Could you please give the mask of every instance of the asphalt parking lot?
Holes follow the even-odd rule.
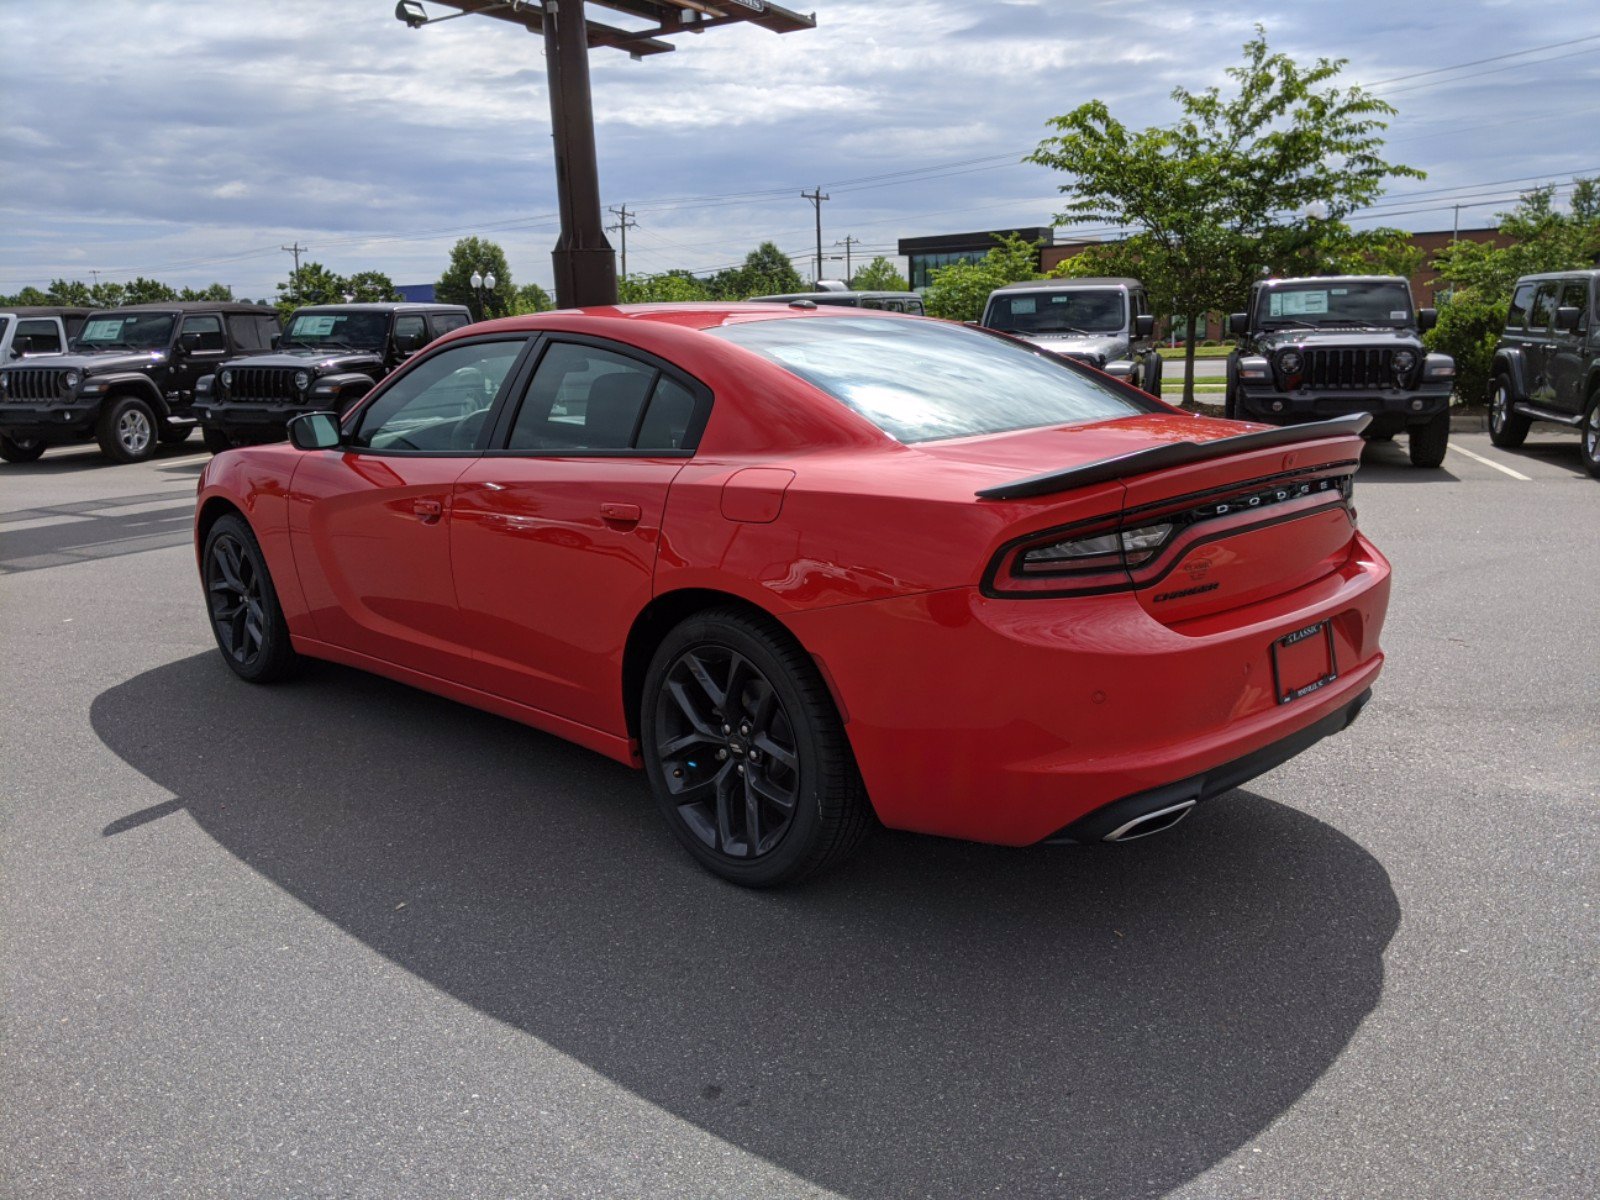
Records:
[[[553,738],[341,667],[323,666],[278,689],[241,685],[214,654],[188,540],[198,443],[139,467],[109,466],[90,449],[53,450],[33,466],[0,466],[0,648],[4,685],[0,933],[5,1028],[0,1040],[0,1193],[8,1196],[913,1197],[1569,1197],[1600,1194],[1600,625],[1600,483],[1582,474],[1575,437],[1534,435],[1518,453],[1458,432],[1443,471],[1413,471],[1400,444],[1370,446],[1355,492],[1362,523],[1395,564],[1386,675],[1354,728],[1206,808],[1170,834],[1119,848],[1004,850],[884,833],[846,870],[787,892],[748,894],[701,873],[669,840],[637,775]]]

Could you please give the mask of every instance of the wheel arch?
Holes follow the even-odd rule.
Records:
[[[714,588],[690,587],[665,592],[653,598],[637,615],[625,641],[622,669],[622,699],[629,738],[639,738],[639,718],[643,697],[644,680],[656,650],[672,628],[699,612],[716,607],[733,607],[778,627],[815,661],[798,637],[772,612],[743,596]],[[819,665],[819,670],[842,720],[845,711],[832,681]]]
[[[1492,385],[1493,378],[1504,375],[1509,379],[1513,400],[1526,401],[1528,394],[1526,385],[1525,366],[1522,355],[1514,349],[1503,348],[1496,351],[1492,359],[1490,372]]]
[[[196,527],[195,548],[198,561],[203,552],[206,540],[211,530],[219,519],[225,515],[232,514],[238,516],[248,524],[249,518],[240,507],[226,497],[214,495],[203,501],[196,515]]]

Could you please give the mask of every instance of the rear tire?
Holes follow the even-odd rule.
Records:
[[[1227,420],[1238,420],[1238,403],[1234,389],[1229,389],[1225,392],[1224,405],[1224,415]]]
[[[147,461],[154,456],[157,443],[158,425],[156,414],[148,402],[136,396],[124,396],[107,399],[96,427],[96,440],[103,454],[114,461],[126,464]]]
[[[0,435],[0,460],[13,463],[26,463],[36,461],[45,451],[46,445],[42,439],[17,439]]]
[[[1513,449],[1522,445],[1530,429],[1532,419],[1513,411],[1512,406],[1514,399],[1509,379],[1504,375],[1497,375],[1491,393],[1488,419],[1489,431],[1492,444],[1502,449]]]
[[[302,661],[292,647],[289,631],[259,544],[245,519],[232,512],[217,519],[207,535],[202,556],[202,582],[214,636],[228,666],[241,678],[254,683],[274,682],[295,673]]]
[[[1410,461],[1413,466],[1424,468],[1436,468],[1441,466],[1444,460],[1448,443],[1450,418],[1447,410],[1440,413],[1425,424],[1411,427],[1408,431],[1408,448]]]
[[[871,810],[838,713],[814,662],[775,621],[729,606],[694,614],[668,633],[654,655],[644,682],[640,726],[644,764],[657,802],[674,836],[703,867],[732,883],[755,888],[791,883],[839,862],[857,849],[872,826]]]
[[[1582,425],[1582,437],[1580,445],[1580,453],[1587,471],[1595,478],[1600,478],[1600,392],[1596,392],[1590,399],[1586,418]]]

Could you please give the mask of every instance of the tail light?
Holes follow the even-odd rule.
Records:
[[[1343,463],[1234,485],[1206,493],[1178,497],[1126,512],[1025,535],[1004,545],[990,564],[983,581],[984,594],[996,597],[1043,597],[1098,594],[1139,588],[1157,582],[1188,549],[1201,542],[1342,505],[1354,524],[1352,463]]]

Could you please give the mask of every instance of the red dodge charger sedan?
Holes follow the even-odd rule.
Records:
[[[195,539],[209,615],[224,659],[245,680],[269,682],[307,655],[357,666],[547,730],[644,770],[672,832],[705,867],[740,884],[766,886],[802,877],[851,851],[872,824],[997,843],[1121,841],[1151,833],[1352,722],[1379,674],[1389,566],[1357,528],[1351,497],[1365,416],[1277,429],[1186,414],[1104,375],[1004,337],[952,323],[804,304],[653,305],[556,312],[471,326],[435,342],[343,416],[308,414],[291,425],[291,444],[225,451],[200,478]]]

